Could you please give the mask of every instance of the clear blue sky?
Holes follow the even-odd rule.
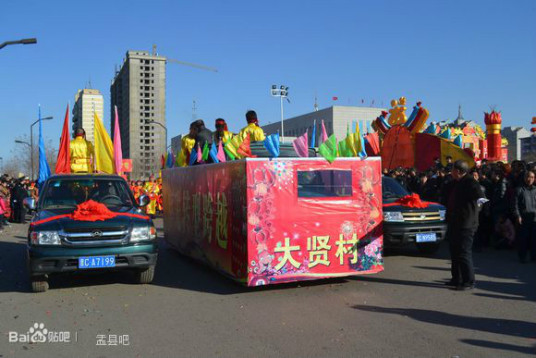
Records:
[[[464,117],[482,122],[483,112],[494,106],[503,113],[504,124],[530,126],[531,117],[536,115],[536,0],[423,1],[288,1],[92,1],[3,1],[0,13],[0,42],[27,37],[38,37],[38,45],[4,47],[0,52],[0,125],[1,156],[8,157],[15,137],[29,132],[29,125],[37,116],[37,104],[41,103],[43,115],[53,115],[56,119],[45,124],[45,136],[58,143],[67,102],[73,104],[75,92],[91,80],[93,87],[102,91],[105,99],[105,125],[109,125],[109,88],[115,66],[120,64],[128,49],[150,50],[157,43],[159,53],[168,57],[216,67],[221,71],[217,74],[172,64],[167,65],[167,119],[170,136],[185,131],[191,119],[193,98],[197,101],[198,115],[211,125],[216,117],[225,117],[233,131],[245,125],[244,114],[247,109],[256,109],[262,124],[279,120],[279,101],[269,95],[270,85],[283,83],[290,87],[291,104],[285,104],[285,118],[312,111],[315,92],[321,109],[335,103],[330,98],[338,96],[337,105],[358,105],[361,100],[387,106],[390,99],[406,96],[410,107],[419,99],[430,112],[430,120],[455,119],[459,103],[463,106]]]

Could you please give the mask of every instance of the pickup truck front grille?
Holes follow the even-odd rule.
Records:
[[[111,231],[109,227],[108,229],[93,229],[75,232],[69,231],[60,231],[59,235],[64,245],[69,246],[105,246],[126,244],[128,241],[129,229]]]
[[[434,211],[436,212],[402,212],[402,215],[404,219],[404,221],[419,222],[434,221],[438,221],[440,220],[440,216],[439,211]]]

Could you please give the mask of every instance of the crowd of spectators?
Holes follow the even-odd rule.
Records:
[[[498,249],[517,249],[520,261],[536,260],[536,188],[534,184],[534,175],[536,168],[536,163],[529,163],[517,160],[510,163],[496,162],[490,162],[484,160],[477,167],[473,168],[470,173],[480,184],[489,202],[483,205],[480,214],[480,223],[474,239],[474,250],[478,252],[487,247],[492,247]],[[422,173],[413,168],[398,168],[389,171],[384,170],[384,175],[394,178],[409,191],[418,194],[424,200],[442,203],[446,207],[447,199],[444,189],[447,183],[452,180],[452,158],[447,158],[447,164],[443,165],[437,159],[434,166]]]

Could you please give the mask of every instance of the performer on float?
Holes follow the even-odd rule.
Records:
[[[182,167],[188,166],[189,161],[189,157],[193,147],[194,147],[196,134],[194,122],[190,124],[189,134],[182,137],[181,142],[181,150],[179,154],[178,163],[179,166]]]
[[[250,134],[250,141],[265,141],[265,135],[263,129],[259,126],[256,112],[250,109],[246,114],[246,118],[248,125],[242,129],[239,133],[239,137],[243,140],[247,137],[248,133]]]
[[[227,141],[231,140],[234,135],[232,132],[228,131],[228,127],[226,122],[223,118],[218,118],[215,122],[215,126],[216,130],[213,135],[214,136],[213,141],[218,146],[220,141],[223,141],[223,144],[227,143]]]
[[[94,155],[94,148],[91,142],[86,140],[86,136],[84,128],[77,128],[75,132],[75,139],[70,142],[70,149],[71,171],[73,173],[89,173],[93,172]]]
[[[146,214],[153,216],[156,214],[157,201],[159,192],[159,188],[157,183],[155,182],[155,178],[153,174],[151,174],[149,178],[149,181],[145,183],[145,185],[143,188],[144,193],[149,196],[150,202],[145,208],[146,208]]]

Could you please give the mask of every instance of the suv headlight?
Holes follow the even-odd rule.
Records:
[[[439,210],[439,212],[440,220],[442,221],[446,220],[446,210]]]
[[[30,239],[32,244],[35,245],[61,245],[61,240],[57,231],[35,231],[30,233]]]
[[[132,231],[130,241],[133,242],[152,240],[156,239],[156,230],[154,226],[143,226],[141,227],[134,227]]]
[[[387,222],[403,222],[404,220],[403,216],[401,212],[388,211],[384,211],[384,220]]]

